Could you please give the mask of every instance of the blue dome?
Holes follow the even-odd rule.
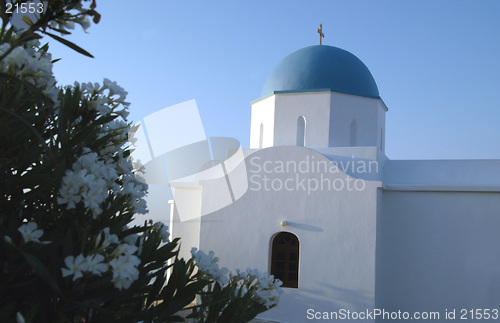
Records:
[[[269,76],[262,91],[262,96],[268,96],[278,92],[304,92],[318,90],[337,92],[372,98],[380,98],[377,85],[372,75],[364,63],[354,55],[347,51],[336,47],[323,45],[317,45],[303,48],[292,53],[283,59],[274,69]]]

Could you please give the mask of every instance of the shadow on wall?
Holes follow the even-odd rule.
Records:
[[[301,223],[289,221],[286,221],[286,223],[285,227],[287,226],[293,228],[306,231],[317,232],[322,232],[325,230],[317,226],[315,226],[308,224]]]

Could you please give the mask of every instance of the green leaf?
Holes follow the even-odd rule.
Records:
[[[3,40],[4,40],[5,43],[11,42],[10,41],[13,31],[13,27],[12,25],[10,29],[9,27],[9,29],[6,33]]]
[[[55,280],[51,276],[49,271],[42,263],[38,258],[24,251],[20,251],[27,262],[34,270],[52,289],[60,294],[61,294],[60,290]]]
[[[16,118],[28,127],[34,134],[40,142],[45,148],[48,155],[50,158],[50,150],[42,136],[38,131],[36,128],[35,128],[27,121],[21,116],[14,112],[0,106],[0,110],[8,113]]]
[[[0,309],[0,317],[3,319],[10,317],[14,318],[15,317],[15,313],[16,303],[14,302],[11,303],[1,308]]]
[[[65,39],[54,34],[52,34],[48,32],[43,32],[47,35],[51,37],[65,45],[82,54],[91,58],[94,58],[94,56],[90,54],[90,53],[73,43]]]
[[[0,72],[0,76],[1,78],[5,78],[11,81],[16,83],[21,84],[28,90],[35,94],[36,98],[39,99],[44,102],[52,102],[52,100],[43,93],[40,89],[28,82],[6,73],[2,72]]]
[[[149,308],[152,304],[152,303],[158,299],[158,294],[159,296],[160,291],[164,284],[166,279],[165,273],[165,269],[159,271],[158,275],[156,275],[156,277],[155,281],[152,286],[150,291],[148,292],[148,296],[146,306],[146,308]]]

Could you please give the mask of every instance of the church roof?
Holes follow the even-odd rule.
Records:
[[[369,70],[363,62],[351,53],[342,49],[336,47],[323,45],[316,45],[303,48],[292,53],[285,57],[274,69],[269,76],[262,91],[262,96],[268,96],[277,93],[283,92],[287,93],[291,92],[330,91],[372,98],[380,98],[377,85]]]

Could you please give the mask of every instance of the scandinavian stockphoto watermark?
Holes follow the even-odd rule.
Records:
[[[131,157],[135,168],[143,170],[140,179],[144,182],[151,185],[168,184],[172,187],[179,187],[187,183],[194,184],[190,187],[210,182],[210,190],[203,190],[203,198],[212,202],[204,205],[200,214],[190,212],[194,200],[182,198],[182,189],[173,190],[173,196],[176,201],[176,207],[181,221],[186,221],[215,211],[224,208],[242,197],[248,188],[248,184],[243,153],[239,141],[233,138],[223,137],[206,137],[202,121],[195,100],[191,100],[165,108],[147,116],[133,126],[129,134],[129,142],[133,149]]]
[[[334,160],[318,159],[315,154],[308,154],[300,160],[264,160],[259,156],[251,156],[249,162],[250,162],[249,175],[249,190],[256,191],[301,191],[306,192],[309,196],[312,192],[321,191],[363,191],[366,187],[365,175],[370,174],[378,173],[378,162],[375,160],[367,160],[357,159],[353,156],[348,159]]]
[[[339,155],[331,160],[313,150],[303,149],[298,160],[295,154],[287,152],[279,157],[283,160],[267,160],[257,153],[246,156],[238,140],[226,137],[207,137],[195,100],[191,100],[165,108],[147,116],[133,126],[129,134],[129,142],[132,148],[131,158],[135,168],[143,170],[138,178],[149,185],[166,184],[175,189],[171,193],[175,200],[175,205],[181,221],[187,221],[222,209],[238,200],[248,191],[298,191],[305,192],[309,195],[317,191],[363,191],[366,187],[366,181],[379,171],[378,161]],[[193,211],[194,201],[198,199],[192,196],[194,188],[201,196],[201,211]]]

